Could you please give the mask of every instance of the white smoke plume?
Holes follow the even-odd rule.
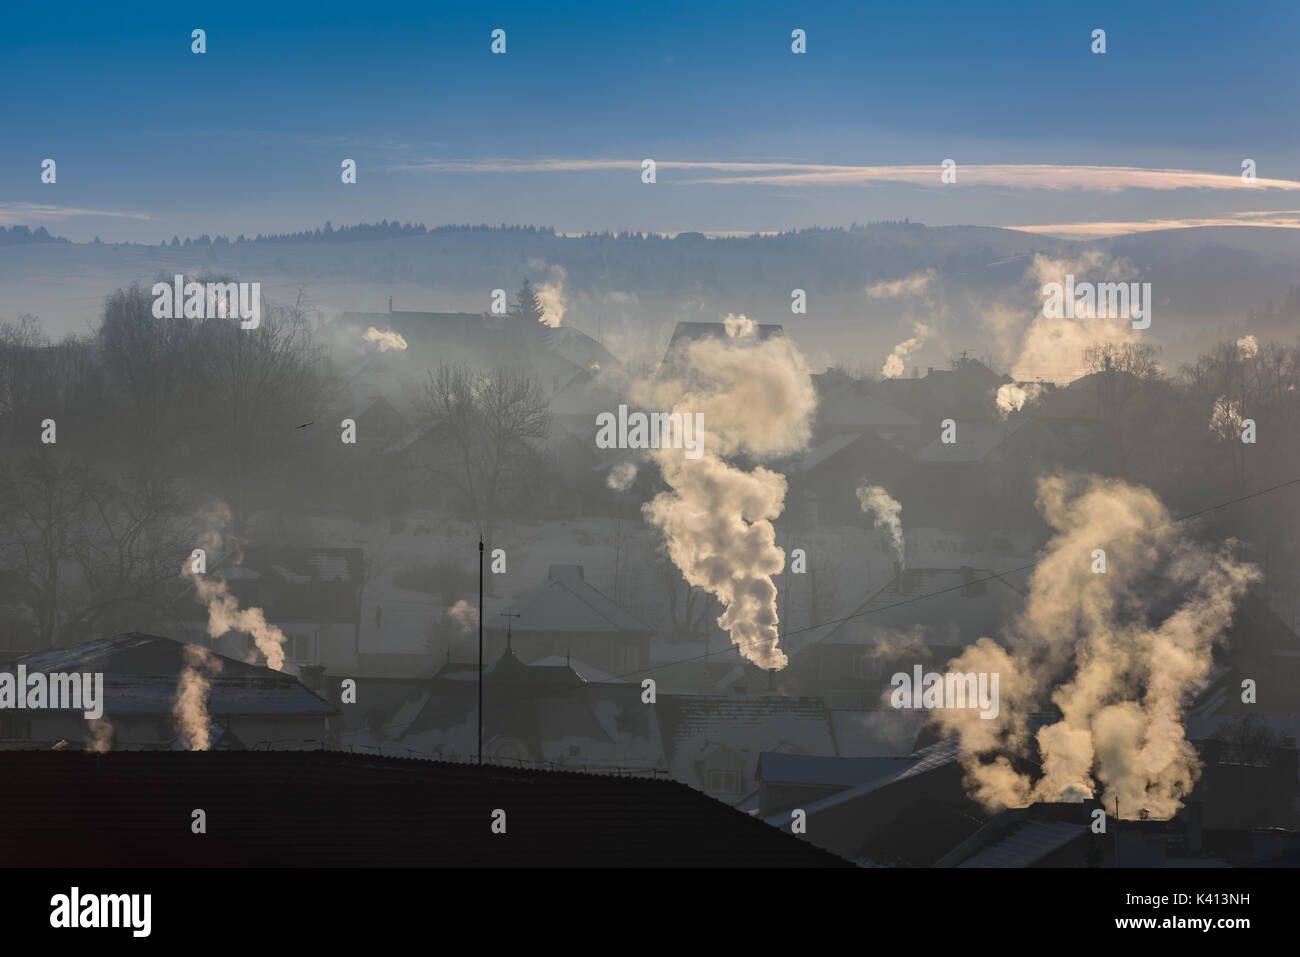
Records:
[[[914,322],[914,336],[895,345],[891,354],[886,360],[882,369],[882,374],[887,378],[895,378],[901,376],[905,370],[904,360],[906,356],[920,347],[931,335],[931,331],[928,326],[920,322]]]
[[[974,709],[934,710],[931,717],[947,732],[960,735],[968,786],[974,797],[993,810],[1041,801],[1077,802],[1096,797],[1111,809],[1118,798],[1121,818],[1171,818],[1199,776],[1199,761],[1184,733],[1183,712],[1192,698],[1207,685],[1214,647],[1231,623],[1235,604],[1259,573],[1232,557],[1232,541],[1214,549],[1191,540],[1150,490],[1102,478],[1051,476],[1039,481],[1039,506],[1055,533],[1034,571],[1025,607],[1003,645],[983,637],[946,666],[949,672],[988,672],[1000,674],[1002,705],[998,717],[987,721]],[[1062,716],[1030,736],[1024,717],[1052,703]],[[1106,571],[1094,573],[1096,548],[1105,551]],[[1032,771],[1035,744],[1041,771]]]
[[[465,599],[461,599],[447,609],[447,615],[463,633],[467,634],[477,630],[479,617],[477,608]]]
[[[735,338],[744,338],[754,335],[757,330],[757,324],[744,315],[728,314],[724,319],[724,329],[728,337]]]
[[[1224,441],[1237,437],[1241,434],[1243,415],[1241,403],[1235,400],[1231,400],[1224,396],[1219,396],[1214,403],[1208,428],[1211,433],[1217,438]]]
[[[888,493],[883,487],[865,484],[856,490],[862,511],[872,515],[876,526],[887,532],[900,565],[905,564],[905,542],[901,520],[901,504]]]
[[[557,264],[547,267],[544,261],[530,258],[529,265],[536,269],[547,269],[547,278],[533,287],[543,311],[542,324],[555,328],[560,327],[568,308],[568,299],[566,295],[567,271],[561,266]]]
[[[630,487],[636,479],[638,472],[637,466],[629,461],[624,461],[617,464],[609,473],[606,478],[607,487],[616,491],[624,491]]]
[[[408,345],[404,337],[393,331],[382,331],[372,326],[367,328],[362,337],[364,341],[376,344],[381,352],[385,352],[393,350],[401,351],[407,349]]]
[[[1044,387],[1036,383],[1007,383],[1002,385],[997,389],[995,403],[1000,416],[1005,419],[1013,412],[1018,412],[1029,402],[1034,401],[1045,392]]]
[[[1072,258],[1057,258],[1037,253],[1023,276],[1023,305],[1000,301],[979,307],[981,323],[997,351],[997,360],[1009,364],[1012,377],[1019,381],[1044,380],[1061,386],[1088,373],[1085,350],[1099,343],[1126,344],[1140,341],[1140,332],[1132,328],[1132,320],[1127,314],[1114,316],[1077,315],[1073,318],[1056,318],[1045,314],[1043,286],[1048,283],[1063,283],[1069,274],[1078,282],[1127,281],[1136,279],[1140,273],[1128,259],[1113,259],[1103,249],[1089,249]]]
[[[197,599],[207,607],[208,617],[207,632],[213,639],[218,638],[232,631],[246,633],[252,637],[256,648],[265,658],[267,667],[276,671],[285,671],[285,657],[284,648],[287,638],[279,628],[267,622],[263,610],[256,607],[240,608],[238,600],[230,591],[226,582],[218,578],[208,578],[195,575],[194,579]]]
[[[238,600],[229,590],[227,583],[223,579],[205,577],[197,572],[191,559],[188,555],[182,563],[181,574],[194,580],[196,601],[206,606],[208,617],[207,630],[210,637],[218,638],[232,631],[245,632],[253,638],[256,649],[266,658],[267,666],[276,671],[285,671],[285,656],[283,647],[288,639],[279,628],[267,622],[263,611],[259,608],[240,609]],[[199,536],[200,546],[207,552],[209,559],[215,561],[225,543],[224,532],[230,521],[230,510],[220,502],[207,505],[199,513],[206,530]]]
[[[709,591],[725,606],[718,622],[747,659],[765,668],[784,668],[787,656],[777,647],[778,621],[774,576],[784,568],[786,554],[776,545],[773,522],[783,511],[786,488],[785,477],[758,464],[748,471],[726,460],[739,454],[758,461],[806,449],[817,399],[809,368],[800,353],[785,336],[759,340],[753,322],[742,316],[730,316],[726,323],[727,337],[692,341],[683,347],[677,374],[670,379],[638,384],[641,407],[689,415],[702,414],[701,456],[687,460],[682,449],[664,448],[651,451],[669,488],[642,507],[647,520],[664,531],[666,551],[689,585]]]
[[[107,753],[111,751],[114,732],[114,727],[109,719],[105,717],[100,717],[88,720],[88,734],[83,748],[87,751],[93,753]]]
[[[868,286],[866,290],[867,295],[872,298],[888,299],[919,295],[925,292],[937,278],[937,272],[933,269],[929,269],[895,280],[882,280]]]
[[[222,670],[222,660],[202,646],[188,644],[184,646],[185,665],[180,676],[178,687],[172,710],[178,732],[187,741],[190,751],[210,750],[210,718],[208,710],[208,702],[211,677]]]
[[[1253,335],[1245,335],[1237,340],[1236,345],[1243,358],[1255,358],[1258,354],[1259,348],[1257,338]]]

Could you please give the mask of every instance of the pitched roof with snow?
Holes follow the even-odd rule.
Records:
[[[585,581],[582,565],[553,565],[544,584],[524,593],[511,602],[510,606],[519,617],[512,620],[511,629],[518,636],[533,633],[630,633],[650,635],[653,631]]]
[[[5,670],[15,669],[21,663],[29,673],[104,672],[104,712],[107,717],[130,714],[171,714],[181,673],[185,667],[185,643],[168,638],[133,632],[69,647],[33,653],[11,663]],[[307,689],[292,675],[249,664],[208,651],[221,662],[221,670],[210,675],[208,710],[212,715],[336,715],[338,709]]]

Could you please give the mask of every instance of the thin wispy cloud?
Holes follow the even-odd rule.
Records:
[[[1153,231],[1215,226],[1243,226],[1300,229],[1300,210],[1280,210],[1276,211],[1243,211],[1215,217],[1156,219],[1136,221],[1109,221],[1007,226],[1003,228],[1060,238],[1086,239],[1107,237]]]
[[[146,213],[101,210],[28,203],[0,203],[0,225],[11,225],[27,223],[36,220],[42,221],[66,219],[76,217],[93,216],[147,220],[152,217]]]
[[[1115,192],[1130,189],[1166,190],[1185,189],[1261,189],[1300,190],[1300,181],[1260,178],[1247,185],[1239,174],[1123,166],[1023,164],[957,165],[958,186],[987,186],[1031,190]],[[685,184],[758,185],[792,187],[853,186],[893,183],[951,188],[940,181],[940,164],[876,166],[785,162],[655,160],[658,170],[712,171],[721,175],[678,180]],[[432,160],[393,166],[395,170],[458,173],[550,173],[640,169],[640,159],[595,159],[549,158],[526,160],[497,158],[493,159]]]

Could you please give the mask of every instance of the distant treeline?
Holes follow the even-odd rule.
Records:
[[[498,233],[550,237],[556,237],[555,227],[526,225],[453,224],[431,227],[418,223],[402,223],[385,220],[335,228],[328,220],[323,227],[286,234],[258,234],[251,239],[242,234],[233,239],[223,235],[211,236],[204,234],[196,238],[173,236],[170,241],[160,240],[159,247],[218,246],[249,243],[300,244],[365,241],[453,233]],[[898,227],[923,230],[925,225],[904,219],[829,227],[813,227],[780,232],[780,236],[805,234],[858,232],[886,227]],[[70,243],[66,238],[53,236],[43,226],[33,230],[25,225],[7,228],[0,227],[0,245],[40,243]],[[704,234],[696,232],[673,234],[627,230],[582,233],[581,239],[643,240],[705,239]],[[737,236],[741,239],[762,235],[754,232],[751,237]],[[97,245],[101,239],[97,236],[93,241]]]
[[[43,226],[33,230],[26,226],[16,225],[8,228],[0,227],[0,246],[42,243],[70,243],[66,238],[53,236]]]
[[[232,240],[222,235],[212,238],[205,234],[196,239],[173,237],[170,243],[163,242],[158,245],[183,246],[209,246],[251,243],[288,243],[293,244],[364,241],[428,235],[432,234],[474,232],[509,233],[538,236],[555,236],[554,227],[545,227],[502,224],[498,226],[483,224],[446,225],[429,228],[423,224],[401,223],[385,219],[375,224],[363,223],[335,228],[328,220],[323,227],[286,234],[259,234],[250,240],[242,234]]]

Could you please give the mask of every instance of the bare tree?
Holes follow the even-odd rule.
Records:
[[[106,300],[103,320],[99,332],[99,347],[113,398],[120,403],[131,439],[129,450],[134,456],[167,459],[187,425],[192,421],[196,322],[182,316],[160,319],[153,316],[153,298],[146,290],[135,284],[113,292]]]
[[[38,454],[5,472],[0,494],[0,593],[8,606],[30,623],[39,646],[69,643],[87,635],[129,605],[138,612],[155,604],[167,584],[175,581],[192,541],[180,501],[169,480],[154,474],[131,474],[112,482],[85,464],[61,461],[51,452]]]
[[[273,489],[274,467],[294,464],[282,454],[284,443],[297,426],[316,418],[332,395],[321,367],[322,350],[313,342],[308,320],[296,309],[264,306],[261,323],[254,329],[244,329],[236,322],[222,318],[205,320],[197,329],[195,417],[205,424],[200,435],[211,442],[210,451],[221,475],[224,495],[232,509],[234,532],[244,530],[251,510],[250,489],[258,486],[268,495]]]
[[[516,504],[530,489],[542,464],[537,445],[549,435],[550,417],[546,400],[534,380],[513,368],[500,368],[484,373],[463,364],[443,364],[431,375],[415,405],[415,414],[439,448],[430,466],[436,478],[449,484],[471,516],[481,524],[486,542],[491,542],[493,530],[505,510]]]

